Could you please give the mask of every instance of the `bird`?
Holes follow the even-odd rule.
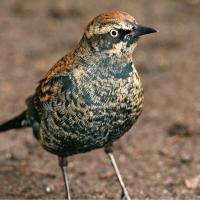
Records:
[[[122,191],[121,198],[127,200],[131,200],[130,196],[118,168],[113,152],[113,143],[125,134],[134,124],[142,112],[144,97],[142,83],[134,64],[132,55],[139,38],[144,35],[157,32],[157,30],[151,27],[140,25],[133,16],[125,12],[117,10],[102,12],[88,24],[80,41],[76,47],[64,56],[55,64],[50,69],[41,81],[40,80],[33,95],[26,99],[26,110],[0,125],[0,132],[28,127],[32,128],[34,137],[44,149],[58,157],[58,163],[62,173],[67,200],[71,200],[68,175],[67,171],[68,161],[68,157],[76,154],[85,153],[94,149],[103,148],[109,159],[114,169]]]

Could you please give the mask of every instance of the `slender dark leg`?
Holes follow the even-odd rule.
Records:
[[[70,192],[69,187],[69,183],[67,173],[67,167],[68,163],[66,158],[62,157],[58,157],[59,166],[60,166],[62,173],[64,181],[65,188],[66,194],[67,199],[70,200],[71,200]]]
[[[111,162],[116,174],[122,190],[122,200],[131,200],[130,196],[129,195],[127,190],[123,181],[117,165],[113,154],[112,151],[112,146],[109,146],[105,148],[105,152],[106,152]]]

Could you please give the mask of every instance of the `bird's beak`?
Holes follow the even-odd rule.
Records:
[[[137,24],[136,26],[135,24],[134,36],[136,37],[147,34],[158,32],[156,29],[149,27]]]

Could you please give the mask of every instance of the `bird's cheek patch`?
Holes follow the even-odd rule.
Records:
[[[114,43],[112,44],[112,48],[106,52],[110,55],[115,54],[119,54],[118,55],[122,53],[122,48],[123,50],[124,46],[123,42],[118,42],[120,43]]]

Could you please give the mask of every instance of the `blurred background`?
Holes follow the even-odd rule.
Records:
[[[139,23],[154,27],[161,32],[144,37],[140,40],[134,55],[135,64],[143,81],[145,94],[145,108],[136,125],[122,138],[115,145],[115,152],[122,175],[130,192],[131,196],[141,199],[149,198],[156,199],[196,199],[200,198],[200,68],[200,41],[199,37],[200,29],[200,0],[170,0],[166,1],[154,0],[123,0],[119,1],[113,0],[103,0],[99,1],[87,0],[42,0],[38,1],[30,0],[0,0],[0,118],[1,122],[22,111],[25,107],[25,99],[34,92],[37,83],[46,73],[51,66],[77,44],[81,37],[85,27],[92,18],[104,11],[116,9],[126,11],[135,17]],[[43,150],[35,140],[30,129],[27,129],[0,135],[0,198],[18,198],[22,199],[33,198],[64,198],[64,193],[63,183],[60,171],[57,165],[57,158]],[[119,199],[121,192],[109,161],[102,150],[98,150],[70,158],[69,175],[73,199]]]

